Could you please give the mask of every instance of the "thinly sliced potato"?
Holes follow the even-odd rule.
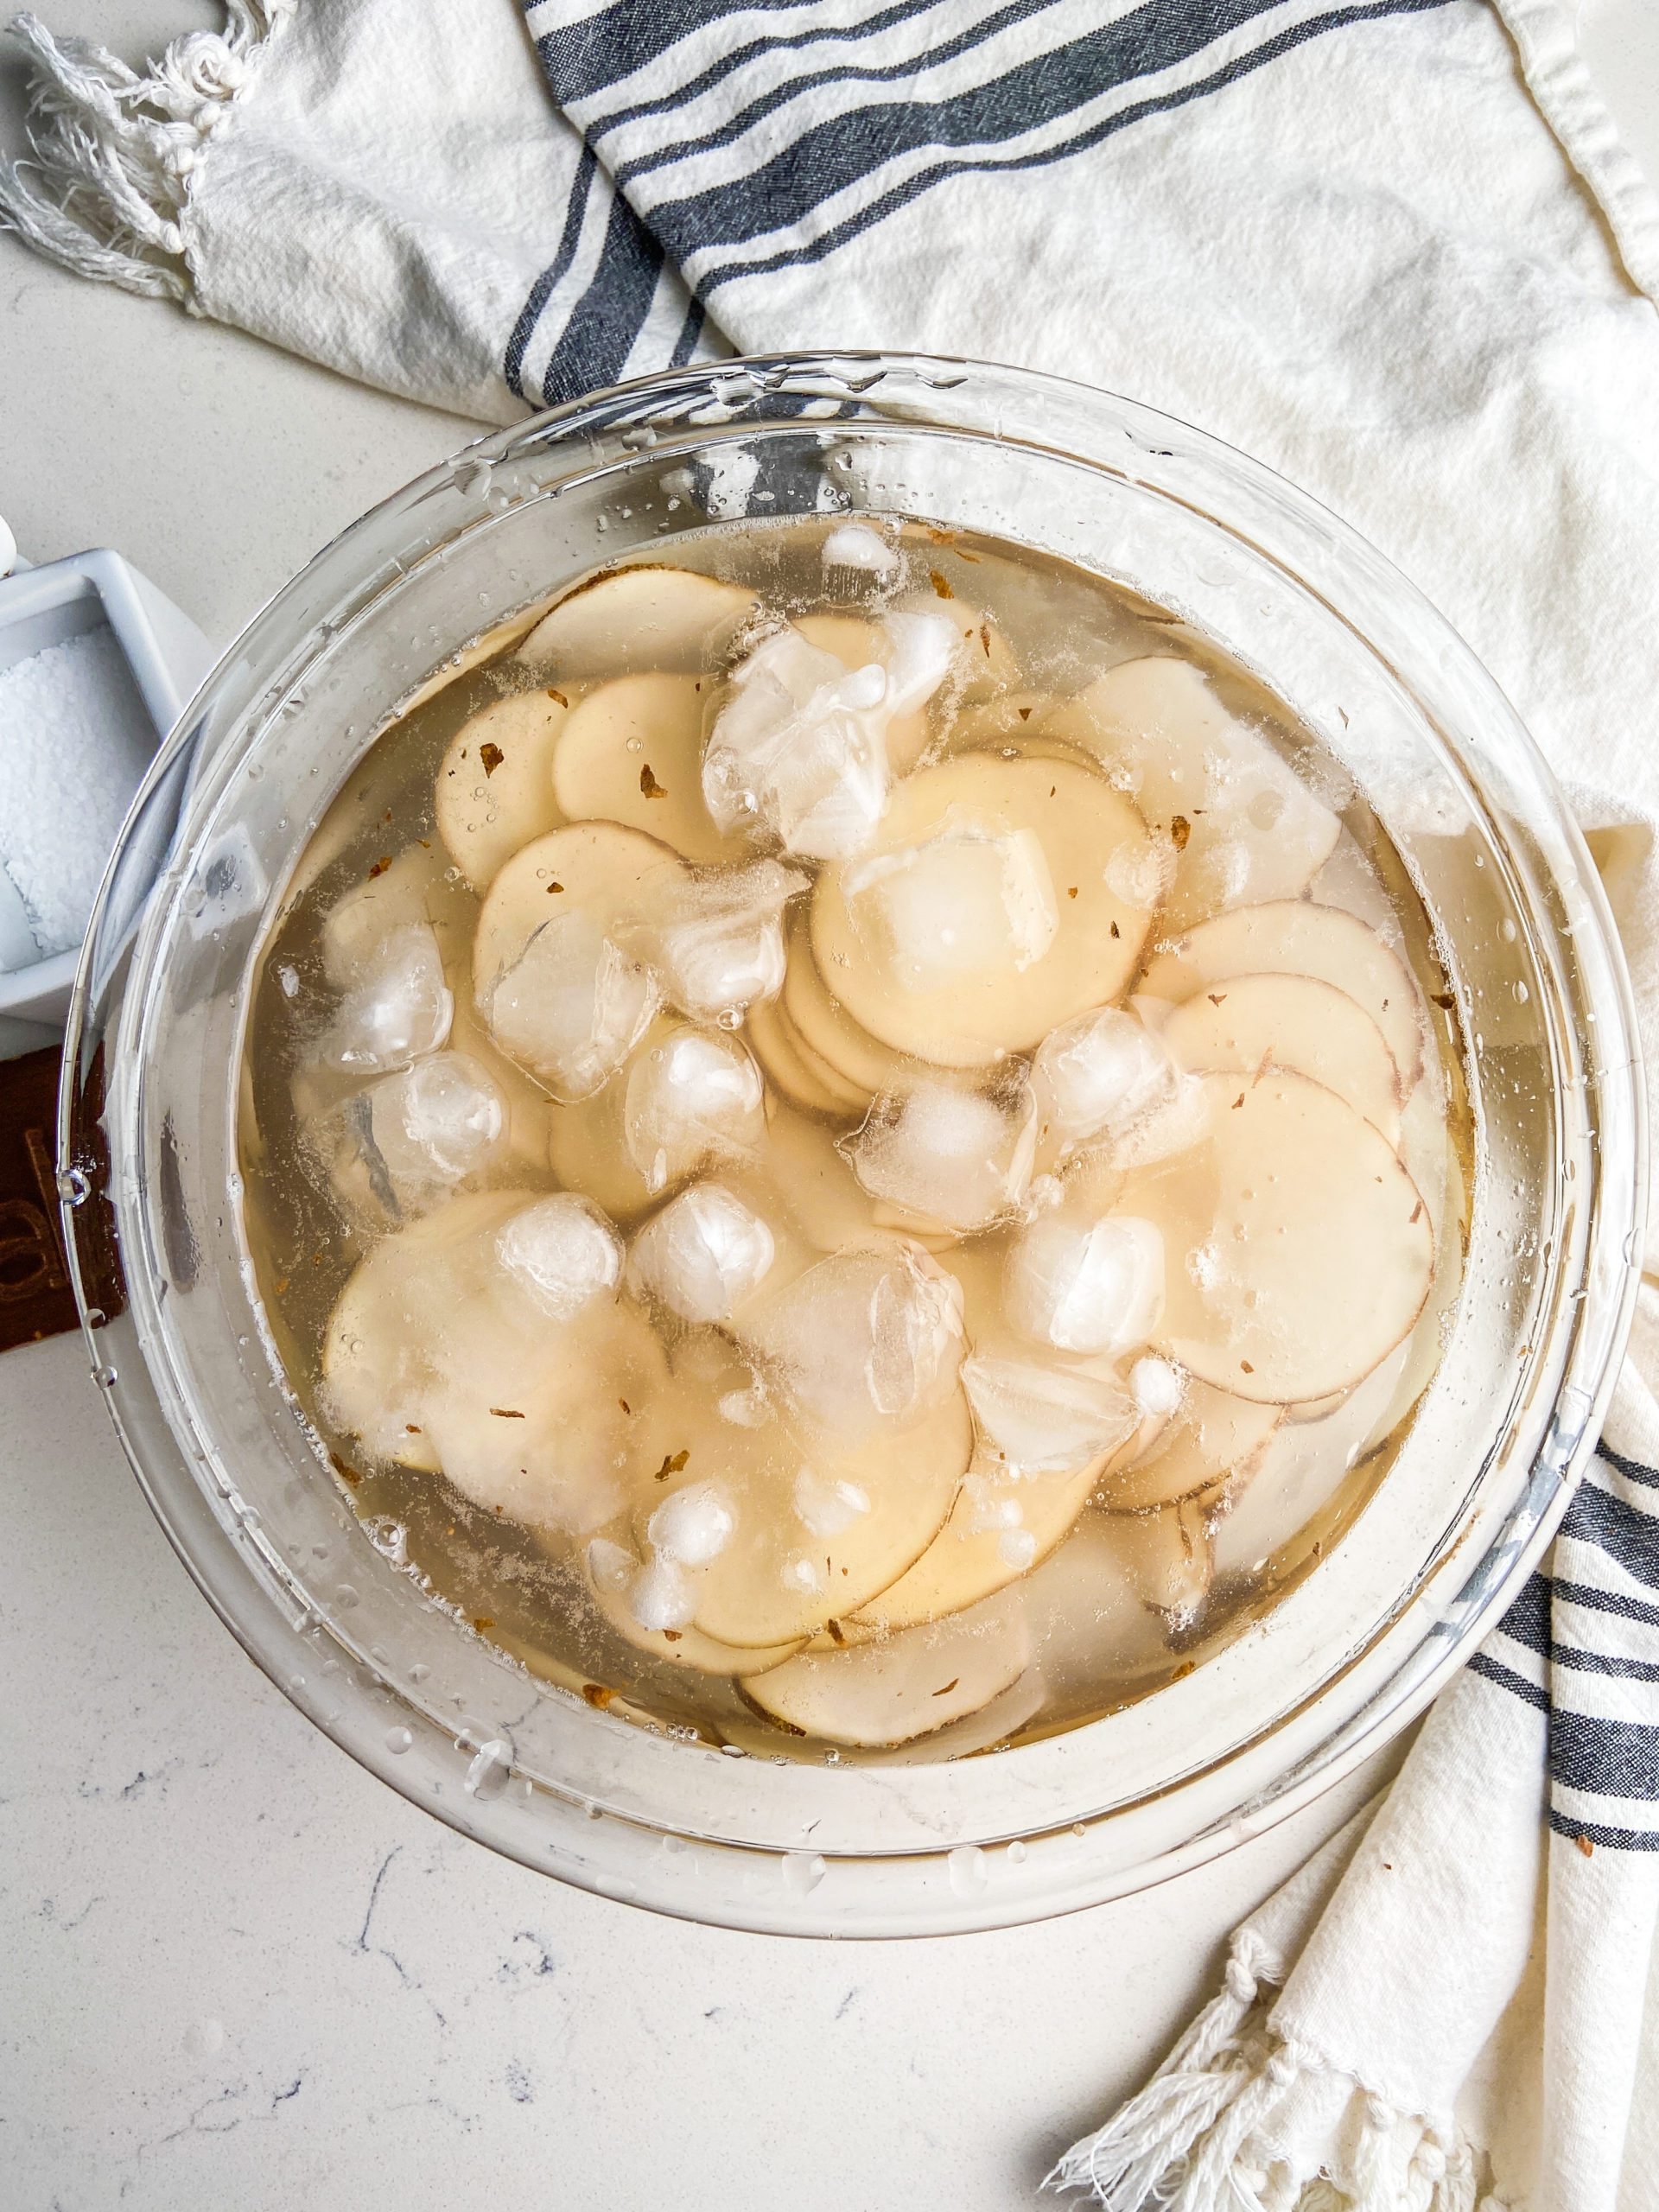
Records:
[[[903,1053],[872,1037],[844,1011],[824,984],[812,954],[810,910],[804,902],[791,912],[785,927],[787,962],[782,1001],[800,1039],[842,1078],[869,1098],[900,1086],[910,1064]]]
[[[1017,1591],[1004,1592],[938,1622],[854,1648],[826,1653],[804,1653],[757,1678],[744,1678],[742,1690],[758,1710],[803,1734],[843,1745],[875,1747],[913,1741],[988,1705],[1019,1679],[1032,1661],[1032,1640]]]
[[[819,1052],[802,1034],[790,1014],[785,1001],[781,997],[775,1002],[779,1032],[808,1074],[839,1102],[841,1112],[858,1116],[867,1112],[874,1096]]]
[[[1133,1456],[1141,1433],[1072,1471],[1018,1475],[982,1449],[976,1456],[947,1522],[925,1553],[898,1581],[854,1615],[848,1624],[863,1631],[898,1630],[957,1611],[1011,1583],[1040,1563],[1067,1533],[1115,1465]]]
[[[1105,875],[1117,850],[1145,842],[1144,828],[1134,808],[1098,776],[1068,763],[1007,760],[984,753],[963,756],[918,772],[898,788],[874,847],[854,860],[825,867],[811,899],[811,943],[820,973],[855,1020],[894,1050],[953,1066],[986,1065],[1011,1052],[1028,1050],[1063,1020],[1119,995],[1133,973],[1152,920],[1152,907],[1130,906],[1112,890]],[[1020,912],[1008,906],[1007,944],[989,962],[914,989],[901,981],[901,961],[913,956],[893,940],[881,908],[888,887],[931,849],[930,871],[953,867],[957,837],[976,871],[987,849],[1019,859]],[[948,954],[950,931],[940,922],[939,940]]]
[[[580,907],[591,911],[603,930],[650,906],[657,889],[679,882],[684,870],[677,855],[656,839],[622,825],[602,822],[571,824],[536,840],[516,854],[493,880],[480,915],[474,946],[474,988],[480,1001],[486,1001],[498,978],[519,959],[531,940],[547,920]]]
[[[1283,1417],[1282,1408],[1259,1404],[1195,1380],[1189,1382],[1184,1403],[1149,1450],[1109,1471],[1100,1487],[1101,1503],[1111,1513],[1130,1513],[1163,1507],[1205,1492],[1219,1479],[1251,1471]]]
[[[1122,1566],[1143,1605],[1179,1623],[1194,1614],[1208,1595],[1215,1568],[1214,1542],[1205,1510],[1194,1498],[1151,1512],[1109,1516]]]
[[[568,694],[539,687],[497,701],[470,717],[450,741],[437,772],[435,786],[435,818],[439,835],[452,860],[481,896],[511,855],[566,819],[554,792],[551,765],[570,710]]]
[[[642,1563],[632,1546],[626,1518],[608,1526],[582,1550],[585,1580],[594,1603],[610,1627],[632,1646],[669,1664],[691,1672],[720,1676],[757,1676],[793,1656],[804,1647],[798,1638],[767,1649],[725,1645],[690,1624],[681,1628],[652,1629],[643,1626],[627,1605],[628,1588]]]
[[[869,1241],[876,1228],[872,1204],[837,1147],[832,1132],[820,1122],[773,1101],[769,1114],[767,1165],[780,1201],[798,1224],[804,1236],[817,1253],[826,1254]]]
[[[1224,909],[1286,898],[1301,891],[1334,849],[1342,829],[1339,817],[1317,800],[1266,741],[1228,715],[1196,667],[1173,658],[1147,657],[1120,664],[1046,719],[1045,730],[1089,748],[1127,780],[1148,824],[1173,836],[1179,850],[1173,885],[1165,906],[1166,926],[1182,929]]]
[[[1239,976],[1196,993],[1171,1013],[1161,1031],[1162,1040],[1177,1062],[1190,1073],[1236,1072],[1253,1075],[1265,1065],[1306,1076],[1336,1092],[1398,1147],[1402,1103],[1398,1068],[1376,1023],[1346,994],[1315,978],[1296,974]]]
[[[747,1008],[746,1034],[750,1048],[775,1095],[801,1111],[843,1120],[861,1110],[843,1084],[832,1088],[825,1078],[810,1070],[783,1024],[779,1001],[756,1001]]]
[[[616,677],[594,688],[569,715],[552,758],[552,792],[565,820],[601,819],[622,823],[656,837],[696,865],[737,862],[748,855],[747,839],[721,835],[708,815],[701,785],[703,710],[709,687],[703,677],[654,672]]]
[[[621,1511],[639,1476],[632,1461],[650,1435],[651,1408],[669,1379],[666,1359],[654,1333],[636,1310],[606,1293],[558,1324],[516,1284],[496,1251],[499,1232],[542,1194],[518,1190],[460,1196],[375,1246],[351,1275],[331,1316],[323,1348],[324,1408],[331,1421],[378,1459],[442,1472],[473,1503],[524,1524],[587,1534]]]
[[[532,667],[551,666],[557,673],[580,678],[597,678],[648,670],[695,675],[714,669],[757,604],[754,593],[696,573],[671,567],[640,564],[603,574],[578,587],[539,622],[520,647],[518,658]]]
[[[1433,1281],[1434,1238],[1421,1196],[1383,1136],[1332,1092],[1301,1076],[1269,1071],[1253,1080],[1217,1074],[1191,1079],[1203,1087],[1208,1133],[1189,1150],[1127,1173],[1113,1211],[1155,1224],[1164,1238],[1166,1300],[1154,1344],[1200,1380],[1256,1402],[1280,1405],[1348,1389],[1363,1378],[1409,1332]]]
[[[642,1548],[651,1541],[651,1520],[665,1499],[694,1485],[711,1486],[735,1523],[728,1540],[714,1557],[685,1567],[693,1624],[717,1641],[740,1646],[768,1646],[811,1635],[830,1618],[868,1603],[912,1565],[943,1525],[970,1456],[972,1421],[959,1388],[916,1422],[881,1428],[855,1448],[827,1446],[780,1414],[760,1427],[744,1427],[686,1398],[680,1402],[661,1480],[647,1484],[634,1510],[634,1538]]]
[[[1268,974],[1299,975],[1327,982],[1355,1001],[1376,1023],[1399,1071],[1402,1098],[1408,1097],[1422,1071],[1419,992],[1402,963],[1365,924],[1343,910],[1302,900],[1281,900],[1224,913],[1200,925],[1148,962],[1139,988],[1153,997],[1178,1003],[1239,976]]]
[[[891,657],[891,643],[878,624],[851,615],[813,614],[798,617],[792,626],[816,647],[834,655],[849,672],[873,664],[887,666]],[[891,720],[885,733],[888,765],[895,779],[905,777],[915,767],[929,740],[928,716],[925,708]]]
[[[950,754],[1013,747],[1025,753],[1047,718],[1064,703],[1052,693],[1010,689],[980,704],[963,706],[949,719],[943,744]],[[1066,747],[1067,753],[1076,758],[1081,748]]]
[[[466,887],[447,881],[445,855],[430,840],[415,839],[395,855],[377,861],[365,878],[345,892],[323,918],[318,935],[326,978],[332,988],[344,992],[360,981],[387,938],[397,931],[425,924],[431,926],[447,969],[468,944],[477,920],[478,901]]]

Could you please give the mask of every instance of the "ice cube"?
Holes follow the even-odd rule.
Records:
[[[1116,1135],[1174,1097],[1179,1074],[1163,1042],[1131,1014],[1109,1007],[1078,1017],[1052,1032],[1039,1047],[1033,1064],[1031,1079],[1046,1132],[1058,1139],[1062,1151],[1101,1134]]]
[[[1018,1474],[1068,1471],[1083,1467],[1133,1434],[1143,1415],[1134,1397],[1114,1379],[1040,1362],[976,1355],[963,1362],[961,1376],[982,1435]]]
[[[905,1424],[937,1406],[954,1389],[963,1349],[962,1287],[919,1246],[896,1239],[863,1249],[836,1253],[806,1271],[767,1304],[746,1331],[746,1344],[770,1370],[798,1411],[839,1442],[855,1446],[887,1422]]]
[[[1171,1363],[1150,1354],[1135,1361],[1129,1370],[1129,1389],[1142,1415],[1167,1416],[1177,1411],[1185,1391],[1181,1370]]]
[[[653,1194],[701,1167],[712,1157],[731,1157],[752,1149],[765,1134],[764,1088],[758,1070],[744,1048],[728,1036],[683,1030],[640,1053],[629,1072],[624,1109],[625,1141],[630,1156]]]
[[[410,1220],[429,1210],[467,1178],[487,1166],[499,1152],[506,1123],[506,1104],[501,1090],[486,1070],[463,1053],[436,1052],[374,1084],[347,1107],[353,1168],[360,1165],[383,1210],[394,1220]]]
[[[586,1554],[588,1573],[596,1586],[617,1592],[626,1590],[636,1573],[638,1564],[632,1552],[624,1546],[607,1538],[596,1537],[589,1541]]]
[[[774,997],[782,987],[785,965],[781,914],[788,899],[810,887],[808,878],[769,859],[735,868],[684,873],[654,899],[649,914],[635,918],[619,931],[630,950],[650,964],[671,1004],[697,1020],[732,1020],[753,1001]]]
[[[1176,878],[1177,849],[1170,839],[1160,835],[1126,839],[1111,851],[1103,874],[1109,891],[1126,906],[1147,911],[1158,906],[1167,895]]]
[[[657,1558],[647,1563],[634,1578],[627,1592],[626,1605],[639,1627],[655,1632],[687,1627],[695,1615],[696,1603],[683,1570],[672,1560]]]
[[[1009,1317],[1018,1329],[1035,1341],[1076,1352],[1116,1354],[1147,1342],[1161,1316],[1164,1301],[1164,1252],[1161,1235],[1154,1223],[1125,1215],[1090,1221],[1063,1212],[1043,1216],[1021,1231],[1010,1250],[1005,1273],[1005,1294]]]
[[[1033,830],[1012,830],[1000,817],[965,806],[949,807],[935,833],[922,842],[872,857],[847,872],[843,886],[857,925],[884,944],[893,976],[904,988],[918,992],[945,987],[978,972],[1011,967],[1021,972],[1048,950],[1058,929],[1058,907],[1044,849]]]
[[[391,931],[356,969],[358,979],[346,994],[322,1041],[321,1058],[337,1070],[359,1076],[389,1073],[445,1044],[454,1014],[454,999],[446,984],[439,943],[429,924],[415,924]]]
[[[737,1516],[728,1498],[715,1484],[704,1482],[691,1484],[672,1494],[651,1515],[646,1533],[658,1557],[677,1567],[695,1567],[707,1564],[724,1550],[737,1526]]]
[[[938,613],[895,611],[884,615],[880,626],[888,645],[886,671],[887,683],[883,709],[891,721],[915,712],[931,699],[950,673],[959,646],[957,626],[949,617]]]
[[[873,529],[864,523],[848,523],[835,530],[825,540],[821,551],[821,561],[825,569],[837,568],[855,569],[876,575],[888,575],[897,571],[902,564],[899,554]]]
[[[626,1265],[630,1288],[692,1325],[724,1321],[764,1279],[775,1256],[774,1240],[766,1223],[718,1182],[701,1182],[685,1190],[648,1221],[635,1237]]]
[[[561,1192],[537,1201],[513,1217],[497,1235],[496,1255],[512,1280],[541,1312],[559,1321],[568,1320],[594,1301],[613,1295],[623,1271],[620,1239],[598,1208],[575,1193]]]
[[[622,1063],[652,1019],[658,998],[652,976],[639,960],[612,940],[589,911],[579,908],[546,921],[536,931],[518,961],[497,979],[484,1009],[494,1041],[563,1103],[573,1103],[592,1095]]]
[[[709,735],[702,773],[705,801],[716,824],[728,833],[748,826],[770,831],[789,852],[826,857],[841,857],[867,842],[885,808],[889,779],[881,721],[868,712],[887,696],[886,672],[877,664],[849,673],[835,656],[810,644],[800,632],[788,626],[764,641],[734,672],[730,691]]]
[[[1036,1135],[1035,1103],[1024,1082],[1001,1096],[924,1080],[907,1091],[877,1098],[860,1130],[842,1146],[866,1192],[906,1211],[963,1233],[984,1227],[1020,1204],[1029,1185]]]

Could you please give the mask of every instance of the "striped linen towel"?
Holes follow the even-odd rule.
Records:
[[[605,382],[725,351],[869,345],[1001,358],[1130,392],[1253,452],[1344,514],[1450,614],[1518,705],[1566,785],[1609,887],[1650,1039],[1659,1036],[1659,762],[1649,736],[1659,675],[1659,205],[1618,142],[1553,0],[537,0],[524,26],[506,0],[227,0],[227,34],[181,38],[147,74],[20,18],[39,90],[40,166],[0,175],[0,206],[35,245],[73,267],[227,321],[381,386],[499,422]],[[1236,1931],[1224,1987],[1146,2088],[1050,2177],[1116,2208],[1385,2212],[1635,2212],[1659,2202],[1659,1282],[1645,1287],[1605,1440],[1541,1576],[1433,1712],[1396,1784]]]

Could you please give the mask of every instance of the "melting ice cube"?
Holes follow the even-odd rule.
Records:
[[[428,924],[416,924],[392,931],[358,967],[359,979],[346,993],[323,1040],[322,1058],[338,1069],[362,1076],[391,1071],[444,1045],[454,1014],[454,1000],[445,983],[442,957],[435,934]]]
[[[537,1201],[516,1215],[498,1232],[495,1254],[510,1277],[542,1312],[556,1320],[568,1320],[594,1300],[613,1294],[621,1275],[622,1249],[615,1230],[594,1205],[573,1193],[561,1192]]]
[[[650,1517],[646,1533],[658,1557],[682,1567],[705,1565],[724,1550],[737,1526],[737,1516],[729,1500],[715,1484],[703,1482],[690,1484],[665,1499]]]
[[[531,938],[519,959],[499,977],[489,995],[486,1014],[495,1042],[564,1103],[575,1103],[593,1094],[623,1061],[651,1020],[658,1000],[650,972],[612,940],[591,913],[580,908],[545,922]]]
[[[394,1219],[410,1219],[429,1210],[467,1177],[486,1166],[498,1152],[506,1122],[506,1103],[498,1084],[478,1063],[461,1053],[439,1051],[374,1084],[346,1109],[347,1126],[354,1140],[349,1161],[337,1165],[336,1179],[361,1167],[384,1211]]]
[[[907,1091],[878,1098],[861,1129],[842,1146],[862,1187],[874,1198],[963,1233],[983,1227],[1020,1203],[1029,1183],[1036,1135],[1035,1104],[1025,1084],[1003,1098],[933,1082],[921,1082]]]
[[[825,569],[838,568],[853,569],[880,576],[895,573],[902,564],[899,553],[868,524],[856,522],[842,524],[826,537],[821,551],[821,562]]]
[[[1012,967],[1021,972],[1047,951],[1058,929],[1058,909],[1046,855],[1034,831],[1012,830],[998,817],[965,806],[952,806],[933,835],[920,842],[861,861],[843,880],[857,926],[873,932],[887,950],[892,974],[903,987],[918,992],[944,987],[975,973]]]
[[[1065,1149],[1103,1132],[1116,1135],[1174,1096],[1178,1073],[1164,1043],[1134,1016],[1119,1009],[1109,1008],[1080,1016],[1052,1032],[1040,1046],[1033,1063],[1031,1081],[1044,1123]]]
[[[625,1140],[630,1156],[653,1193],[702,1166],[710,1157],[738,1155],[753,1147],[765,1133],[764,1089],[758,1070],[743,1046],[727,1036],[683,1030],[640,1053],[629,1072],[624,1109]]]
[[[1115,1379],[1034,1361],[976,1356],[964,1361],[961,1375],[981,1433],[1016,1472],[1026,1474],[1077,1470],[1128,1439],[1140,1424],[1141,1409]]]
[[[1022,1230],[1010,1250],[1005,1271],[1006,1306],[1015,1326],[1035,1341],[1076,1352],[1116,1354],[1147,1341],[1161,1316],[1164,1300],[1164,1252],[1161,1235],[1154,1224],[1133,1217],[1109,1217],[1091,1223],[1060,1212],[1042,1217]]]
[[[702,1182],[684,1191],[645,1224],[634,1239],[626,1267],[630,1287],[686,1323],[708,1324],[724,1320],[757,1287],[772,1266],[776,1245],[766,1223],[719,1183]]]
[[[756,1318],[747,1336],[752,1349],[775,1370],[782,1388],[801,1413],[838,1440],[855,1445],[887,1421],[906,1423],[940,1402],[955,1386],[963,1348],[962,1288],[921,1247],[894,1240],[892,1243],[832,1255],[800,1275]]]
[[[632,920],[621,931],[629,948],[652,967],[670,1002],[695,1019],[710,1020],[739,1014],[752,1002],[773,997],[782,987],[785,964],[782,931],[782,912],[789,898],[808,887],[810,879],[769,859],[735,868],[688,873],[654,899],[650,914]]]
[[[805,1464],[798,1471],[791,1495],[797,1515],[810,1534],[823,1539],[833,1538],[872,1509],[870,1497],[859,1486],[846,1479],[832,1479]]]

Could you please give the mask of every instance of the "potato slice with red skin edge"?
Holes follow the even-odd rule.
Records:
[[[323,1405],[331,1422],[379,1459],[438,1470],[472,1503],[522,1523],[584,1534],[602,1525],[626,1504],[632,1454],[641,1444],[635,1421],[668,1384],[667,1358],[650,1326],[633,1307],[603,1295],[559,1326],[514,1285],[495,1252],[499,1230],[541,1193],[517,1190],[454,1198],[417,1224],[382,1239],[353,1272],[331,1315],[322,1351]]]
[[[1239,1471],[1252,1468],[1284,1417],[1281,1407],[1257,1404],[1193,1379],[1188,1382],[1185,1402],[1150,1450],[1109,1471],[1100,1487],[1100,1502],[1108,1511],[1128,1514],[1159,1508],[1204,1494]]]
[[[526,638],[516,658],[534,668],[550,665],[563,675],[598,678],[645,670],[693,675],[714,669],[758,604],[753,592],[691,571],[667,566],[640,564],[605,573],[579,586],[545,615]]]
[[[569,714],[569,702],[539,688],[498,700],[469,718],[449,742],[435,779],[435,817],[437,831],[450,857],[480,896],[514,851],[562,824],[567,818],[555,795],[551,767]]]
[[[781,1001],[803,1045],[809,1046],[847,1084],[866,1094],[867,1100],[900,1085],[911,1064],[904,1054],[873,1038],[842,1008],[824,983],[812,953],[810,912],[804,901],[791,911],[785,924],[786,969]]]
[[[721,835],[708,815],[701,785],[703,709],[711,687],[705,677],[652,672],[617,677],[597,686],[570,713],[552,757],[551,789],[563,818],[573,821],[599,819],[620,823],[657,838],[696,865],[740,862],[750,854],[747,839]]]
[[[792,626],[815,646],[835,656],[849,672],[874,663],[887,667],[891,659],[891,644],[878,625],[855,616],[820,613],[798,617]],[[889,768],[895,779],[910,774],[926,747],[930,732],[925,707],[889,721],[884,737]]]
[[[1179,1003],[1239,976],[1269,973],[1308,976],[1346,993],[1377,1025],[1398,1069],[1402,1099],[1408,1097],[1422,1071],[1419,991],[1403,963],[1371,929],[1345,911],[1303,900],[1281,900],[1232,911],[1201,924],[1149,960],[1137,988],[1143,994]]]
[[[685,865],[667,846],[634,829],[604,822],[571,824],[554,831],[522,848],[496,875],[480,911],[474,944],[474,992],[482,1004],[501,976],[521,957],[531,939],[547,919],[580,906],[588,908],[607,932],[618,921],[650,906],[654,890],[679,882]]]
[[[1170,1013],[1160,1033],[1176,1060],[1188,1073],[1236,1072],[1254,1076],[1265,1065],[1306,1076],[1342,1096],[1397,1149],[1401,1128],[1399,1069],[1376,1022],[1346,994],[1317,979],[1298,975],[1239,976],[1195,995]]]
[[[681,1629],[653,1630],[642,1626],[627,1606],[626,1589],[594,1571],[594,1544],[607,1542],[628,1551],[636,1568],[640,1565],[626,1518],[610,1525],[582,1549],[584,1580],[593,1603],[608,1625],[629,1644],[671,1666],[714,1676],[757,1675],[791,1657],[804,1647],[798,1638],[768,1649],[726,1646],[689,1624]]]
[[[811,943],[820,974],[852,1018],[891,1048],[950,1066],[982,1066],[1034,1046],[1061,1021],[1118,996],[1132,976],[1152,920],[1150,910],[1128,906],[1109,888],[1103,870],[1118,845],[1145,837],[1136,810],[1093,772],[1063,762],[1008,760],[982,753],[963,756],[919,772],[898,786],[873,847],[849,861],[825,867],[811,899]],[[1053,885],[1058,925],[1047,950],[1020,969],[1013,961],[926,989],[911,990],[897,982],[890,953],[860,931],[848,893],[876,861],[925,842],[938,833],[952,807],[964,809],[1037,836]]]
[[[721,1643],[764,1647],[810,1636],[830,1618],[868,1603],[907,1569],[931,1541],[946,1518],[971,1452],[971,1419],[959,1388],[917,1421],[879,1431],[856,1449],[827,1449],[785,1416],[751,1430],[721,1421],[711,1407],[682,1403],[673,1459],[684,1451],[685,1463],[648,1483],[633,1511],[634,1541],[645,1547],[652,1515],[664,1499],[696,1483],[712,1484],[735,1511],[736,1528],[722,1550],[705,1564],[685,1567],[696,1627]],[[806,1469],[826,1495],[846,1484],[868,1503],[831,1534],[814,1534],[797,1511],[798,1488]]]
[[[1016,1476],[985,1450],[978,1451],[945,1525],[918,1561],[892,1586],[842,1624],[865,1633],[900,1630],[957,1611],[1031,1572],[1062,1541],[1113,1467],[1131,1459],[1149,1427],[1162,1427],[1144,1422],[1133,1436],[1072,1471]],[[1033,1540],[1028,1558],[1005,1557],[1002,1539],[1019,1533]],[[1010,1503],[1020,1508],[1020,1520],[1005,1526],[975,1526]]]
[[[772,1092],[798,1110],[845,1120],[860,1110],[849,1102],[845,1090],[832,1090],[825,1081],[810,1070],[783,1027],[778,1002],[754,1002],[747,1009],[744,1035]]]
[[[1013,1589],[938,1621],[854,1648],[825,1653],[804,1653],[757,1678],[745,1678],[739,1686],[757,1710],[810,1737],[853,1746],[880,1747],[913,1741],[986,1706],[1017,1681],[1031,1662],[1033,1645],[1017,1590]]]
[[[1434,1238],[1419,1191],[1382,1135],[1334,1094],[1304,1077],[1270,1071],[1255,1082],[1222,1074],[1198,1077],[1208,1111],[1208,1134],[1190,1150],[1127,1173],[1112,1211],[1155,1223],[1165,1239],[1166,1304],[1153,1345],[1201,1381],[1257,1402],[1280,1405],[1352,1387],[1408,1335],[1433,1283]]]
[[[1164,907],[1168,926],[1186,927],[1220,910],[1286,898],[1301,892],[1333,851],[1342,831],[1340,818],[1314,798],[1268,741],[1230,716],[1197,669],[1184,660],[1154,655],[1122,663],[1047,717],[1046,730],[1091,750],[1109,771],[1125,779],[1150,827],[1183,839],[1175,880]]]

